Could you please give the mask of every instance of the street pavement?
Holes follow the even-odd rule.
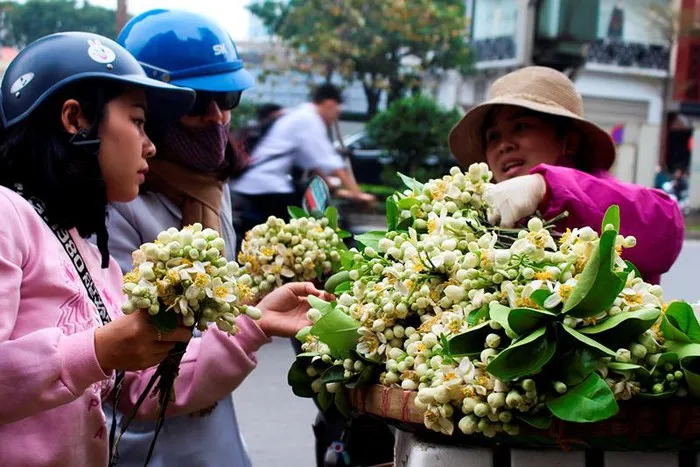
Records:
[[[255,467],[314,467],[313,438],[311,426],[316,414],[315,407],[311,401],[294,396],[286,381],[287,370],[295,357],[289,340],[275,339],[272,343],[265,346],[258,353],[259,365],[234,393],[234,400],[241,428],[245,438]],[[684,299],[691,302],[700,301],[700,240],[686,240],[681,254],[671,271],[664,276],[662,282],[666,299]]]
[[[259,365],[234,392],[233,397],[240,426],[253,462],[253,467],[315,467],[314,440],[311,426],[316,416],[316,408],[311,399],[296,398],[287,383],[287,372],[295,357],[291,342],[287,339],[274,338],[271,343],[262,347],[258,353]]]
[[[676,299],[683,300],[693,303],[700,301],[700,241],[696,240],[685,240],[681,253],[675,264],[669,272],[663,276],[661,284],[664,290],[664,297],[667,301]]]

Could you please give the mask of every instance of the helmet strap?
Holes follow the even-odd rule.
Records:
[[[89,130],[83,129],[79,129],[75,134],[71,136],[69,143],[73,146],[77,147],[90,154],[97,155],[99,152],[101,144],[101,141],[99,137],[92,137]]]

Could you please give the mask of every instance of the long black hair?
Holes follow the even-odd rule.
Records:
[[[80,236],[87,237],[97,233],[97,243],[102,255],[102,264],[105,268],[108,260],[106,219],[107,199],[106,190],[97,154],[70,143],[71,135],[64,128],[61,121],[62,104],[70,98],[79,102],[84,115],[92,123],[87,133],[89,138],[97,138],[98,127],[105,117],[106,104],[123,93],[124,87],[116,82],[92,80],[73,83],[58,91],[24,120],[2,131],[0,139],[0,184],[12,189],[18,184],[22,185],[25,196],[38,198],[45,204],[46,214],[51,223],[65,229],[76,228]]]

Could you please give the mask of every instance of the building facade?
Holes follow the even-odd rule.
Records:
[[[585,66],[576,74],[575,84],[583,99],[586,116],[606,130],[613,132],[619,144],[619,153],[615,171],[620,178],[633,182],[651,184],[658,159],[661,124],[664,119],[664,105],[671,64],[671,45],[665,19],[658,17],[660,9],[668,10],[669,0],[599,0],[596,38],[587,50]],[[485,100],[490,86],[498,77],[528,63],[528,35],[533,33],[526,17],[528,0],[472,0],[467,2],[472,45],[477,56],[476,72],[472,76],[462,77],[453,72],[440,86],[437,97],[444,106],[456,105],[467,109]],[[563,8],[567,1],[562,0],[554,3]]]

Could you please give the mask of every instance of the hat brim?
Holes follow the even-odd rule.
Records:
[[[145,89],[147,94],[149,117],[154,118],[164,117],[169,119],[178,118],[187,114],[193,105],[196,95],[194,90],[184,87],[179,87],[143,76],[133,75],[127,75],[125,76],[120,76],[118,81],[132,84]]]
[[[251,87],[255,84],[255,78],[246,70],[242,68],[235,71],[171,80],[171,84],[194,89],[195,91],[224,92],[243,91]]]
[[[609,170],[614,163],[616,155],[616,147],[611,137],[606,131],[589,121],[567,110],[550,105],[510,96],[502,96],[490,100],[474,107],[467,112],[451,131],[448,138],[450,150],[459,163],[465,167],[474,163],[485,162],[486,158],[485,150],[483,146],[483,130],[484,120],[491,109],[498,105],[506,105],[520,107],[546,114],[568,118],[573,121],[582,137],[580,153],[586,157],[586,166],[592,169]]]

